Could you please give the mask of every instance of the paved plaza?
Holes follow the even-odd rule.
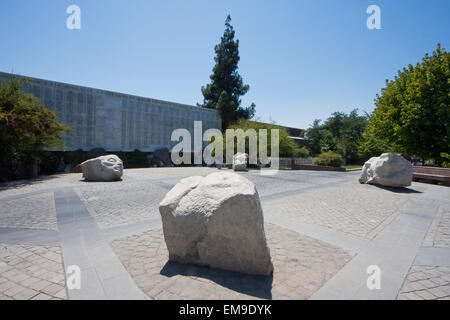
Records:
[[[239,173],[255,183],[262,203],[266,235],[274,266],[273,277],[252,276],[211,268],[169,262],[158,206],[166,194],[180,179],[195,175],[206,175],[219,169],[202,167],[125,169],[122,182],[84,182],[80,174],[62,174],[0,185],[0,299],[222,299],[450,299],[450,188],[413,182],[411,187],[397,189],[358,184],[359,172],[280,171],[277,175],[261,175],[258,170]],[[81,269],[81,288],[68,290],[66,268],[74,265]],[[378,266],[380,271],[380,289],[368,289],[368,266]]]

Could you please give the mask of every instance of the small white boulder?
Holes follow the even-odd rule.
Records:
[[[233,157],[233,170],[236,171],[245,171],[247,170],[247,166],[248,156],[246,153],[242,153],[238,152]]]
[[[401,187],[410,186],[411,184],[413,172],[413,168],[412,164],[400,155],[393,153],[384,153],[379,157],[373,157],[364,164],[359,181],[361,183],[376,184],[393,187]]]
[[[172,189],[168,193],[161,203],[159,208],[162,218],[164,237],[169,253],[169,259],[182,263],[191,263],[251,274],[264,275],[270,275],[273,270],[269,249],[266,242],[262,210],[258,194],[255,185],[247,179],[237,174],[228,171],[213,173],[205,177],[196,176],[183,179]]]

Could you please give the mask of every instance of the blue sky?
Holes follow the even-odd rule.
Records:
[[[251,89],[243,99],[243,105],[256,104],[256,117],[261,121],[302,128],[308,127],[314,119],[325,119],[334,111],[349,111],[355,108],[369,112],[374,108],[373,100],[388,79],[393,78],[399,68],[419,61],[424,54],[433,50],[439,41],[448,50],[450,37],[450,0],[410,1],[397,0],[287,1],[206,1],[92,0],[45,0],[35,1],[15,0],[0,2],[0,35],[2,42],[0,53],[0,70],[30,76],[194,105],[202,100],[200,88],[208,82],[214,62],[214,45],[218,43],[223,32],[226,15],[231,14],[237,37],[240,41],[240,74]],[[81,30],[67,30],[66,25],[66,7],[76,3],[81,9]],[[366,9],[371,3],[381,7],[381,30],[368,30],[366,26]]]

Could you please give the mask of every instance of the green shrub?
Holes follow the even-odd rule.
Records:
[[[80,149],[79,149],[75,151],[70,151],[64,152],[64,163],[72,165],[72,167],[74,167],[79,164],[87,160],[87,152],[84,151]]]
[[[440,154],[441,158],[445,160],[442,161],[442,167],[446,168],[450,168],[450,154],[443,152],[441,153]]]
[[[40,169],[42,173],[48,174],[52,174],[57,172],[60,165],[70,165],[73,167],[87,160],[87,152],[80,149],[74,151],[63,151],[65,152],[57,151],[41,151],[39,155],[41,160],[40,165]]]
[[[342,163],[342,159],[341,155],[337,153],[332,151],[328,151],[328,152],[321,153],[320,155],[315,158],[314,163],[316,165],[325,166],[340,167]]]
[[[305,158],[310,156],[310,150],[303,146],[299,148],[294,149],[293,155],[294,157],[298,157]]]
[[[147,154],[136,149],[132,152],[118,152],[113,154],[116,154],[123,162],[124,168],[144,168],[149,167],[149,163],[147,158]]]
[[[52,174],[56,173],[60,164],[62,164],[62,152],[42,151],[40,154],[40,169],[41,173],[48,174]]]

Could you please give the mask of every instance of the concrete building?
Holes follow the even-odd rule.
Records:
[[[55,112],[60,122],[73,128],[72,132],[64,133],[64,139],[67,151],[81,149],[86,151],[97,147],[101,147],[108,151],[132,151],[136,149],[145,152],[151,152],[162,147],[172,148],[177,142],[170,142],[173,130],[180,128],[189,129],[193,138],[194,121],[202,121],[203,132],[211,128],[221,129],[221,120],[216,110],[209,109],[120,93],[51,81],[27,77],[29,81],[23,86],[23,90],[34,95],[40,99],[40,103]],[[8,81],[14,75],[0,72],[0,81]]]

